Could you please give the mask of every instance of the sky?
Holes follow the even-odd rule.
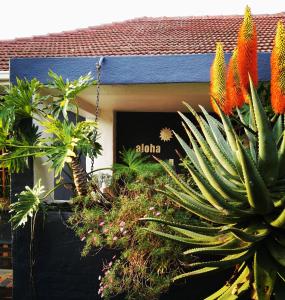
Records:
[[[18,37],[27,37],[35,35],[39,35],[83,28],[145,16],[149,17],[174,16],[223,15],[243,14],[246,5],[250,6],[253,14],[259,14],[285,12],[285,0],[193,0],[106,0],[50,0],[46,1],[40,0],[2,0],[0,8],[1,10],[0,25],[0,39],[12,39]]]

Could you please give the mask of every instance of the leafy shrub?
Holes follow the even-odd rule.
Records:
[[[158,299],[160,294],[168,290],[173,277],[181,273],[182,268],[179,262],[183,247],[170,240],[164,240],[143,230],[144,225],[139,218],[148,217],[158,217],[163,211],[164,217],[170,221],[178,218],[187,221],[191,217],[178,207],[170,206],[169,198],[155,190],[164,188],[165,184],[171,184],[170,180],[166,175],[159,164],[148,161],[138,153],[130,150],[124,152],[123,164],[115,164],[114,171],[112,193],[109,189],[109,194],[116,193],[112,198],[112,207],[108,210],[93,204],[92,196],[74,199],[76,204],[74,214],[70,220],[74,227],[78,236],[86,243],[81,255],[86,256],[92,248],[106,247],[118,250],[118,255],[105,265],[100,277],[101,283],[99,292],[101,296],[107,299],[117,294],[126,293],[126,299]],[[151,230],[159,230],[162,225],[153,223],[148,225]]]

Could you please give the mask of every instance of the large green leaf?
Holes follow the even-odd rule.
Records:
[[[12,214],[12,216],[10,220],[12,223],[14,229],[18,228],[20,226],[24,226],[28,220],[28,218],[33,216],[39,209],[41,202],[41,198],[43,195],[44,191],[44,187],[42,186],[40,181],[37,183],[32,190],[30,187],[26,186],[25,190],[21,192],[18,196],[18,201],[10,205],[10,211]]]

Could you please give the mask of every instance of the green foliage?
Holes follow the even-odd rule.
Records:
[[[51,163],[51,167],[55,172],[56,177],[60,175],[66,163],[71,163],[73,157],[75,157],[79,154],[88,155],[91,157],[96,157],[100,154],[101,146],[94,139],[94,134],[97,129],[97,123],[93,121],[83,121],[76,124],[72,122],[64,120],[63,122],[55,119],[54,117],[48,116],[48,118],[40,123],[44,127],[44,132],[49,134],[51,136],[40,141],[49,146],[46,148],[45,153]]]
[[[95,122],[86,121],[77,123],[77,116],[75,125],[68,120],[68,112],[75,112],[76,117],[78,113],[76,97],[82,90],[94,83],[90,74],[81,77],[77,80],[71,81],[68,80],[64,81],[62,77],[50,71],[49,75],[52,80],[48,87],[56,89],[53,93],[45,88],[43,84],[35,79],[30,81],[17,79],[17,84],[10,87],[2,98],[0,110],[0,148],[5,154],[5,156],[0,156],[0,160],[4,162],[4,166],[10,168],[12,172],[20,172],[27,164],[27,157],[46,156],[48,148],[50,158],[56,157],[57,173],[60,173],[65,161],[71,155],[67,148],[76,148],[77,154],[81,154],[95,156],[99,154],[100,146],[95,140],[95,133],[97,129]],[[38,122],[44,128],[40,133],[37,127],[31,124],[31,120]],[[43,138],[41,133],[49,133],[56,138]],[[62,123],[57,119],[61,113],[67,119]],[[63,103],[63,100],[69,103],[71,105]],[[33,130],[27,130],[31,126]],[[60,149],[55,149],[58,145]],[[12,162],[17,159],[17,163]]]
[[[149,216],[155,217],[165,211],[165,218],[172,222],[175,218],[185,219],[187,223],[190,215],[177,207],[171,208],[169,198],[157,192],[156,189],[163,189],[165,185],[171,183],[159,164],[147,161],[142,155],[131,150],[123,152],[128,159],[123,159],[124,165],[114,166],[113,186],[107,190],[104,194],[112,195],[111,199],[112,207],[108,210],[94,205],[94,194],[90,193],[88,198],[75,199],[77,207],[70,221],[79,237],[86,242],[82,255],[87,255],[92,248],[106,247],[118,250],[116,256],[104,265],[102,272],[101,284],[99,292],[102,297],[108,299],[117,294],[126,294],[125,299],[159,299],[160,294],[168,289],[174,276],[178,275],[181,271],[179,259],[184,248],[183,245],[176,245],[172,240],[163,240],[143,230],[144,224],[138,219]],[[159,230],[163,227],[159,224],[153,223],[148,225],[150,230]],[[129,180],[122,181],[121,176]]]
[[[24,226],[28,220],[28,217],[32,217],[39,209],[43,199],[44,187],[42,186],[40,180],[34,187],[32,190],[30,187],[26,186],[25,190],[21,192],[18,196],[18,202],[12,203],[10,206],[10,212],[14,213],[10,220],[13,224],[13,228],[15,229],[21,226]]]
[[[78,162],[81,155],[89,156],[90,158],[94,158],[100,154],[101,148],[100,144],[96,141],[97,135],[97,124],[93,121],[78,121],[78,111],[77,98],[78,94],[86,88],[94,83],[90,74],[73,81],[66,80],[51,71],[49,73],[51,80],[49,85],[45,86],[36,79],[30,81],[17,79],[16,85],[11,85],[1,99],[0,104],[0,159],[1,167],[6,168],[13,173],[21,172],[28,167],[29,159],[33,159],[39,157],[46,157],[51,167],[55,172],[55,176],[59,176],[59,181],[63,180],[60,174],[64,171],[64,167],[68,165],[72,171],[71,178],[74,182],[75,190],[78,194],[83,191],[87,183],[87,173]],[[26,216],[20,202],[24,201],[24,205],[33,203],[26,200],[24,191],[23,197],[19,197],[19,204],[13,205],[11,210],[17,220],[16,224],[26,223]],[[75,114],[75,121],[71,122],[68,118],[68,114]],[[36,210],[32,209],[28,211],[28,216]],[[59,121],[60,116],[64,116],[64,122]],[[33,189],[38,190],[38,184]],[[23,220],[19,221],[20,216]]]
[[[114,175],[115,180],[121,179],[126,183],[131,182],[135,180],[135,178],[139,178],[148,177],[152,172],[152,176],[158,175],[161,173],[162,169],[160,165],[149,162],[149,157],[143,155],[139,152],[137,152],[133,149],[124,149],[120,154],[120,156],[122,163],[116,163],[113,165]]]
[[[39,92],[39,89],[43,86],[38,80],[34,79],[30,81],[26,80],[21,80],[17,79],[16,85],[12,85],[7,89],[6,93],[3,97],[3,100],[0,105],[0,113],[1,127],[7,130],[13,128],[20,121],[25,118],[31,117],[34,112],[38,110],[38,106],[41,99]]]
[[[50,82],[49,87],[55,89],[56,89],[55,97],[51,105],[52,115],[57,119],[61,113],[65,119],[68,120],[68,111],[77,111],[76,96],[87,87],[96,83],[93,79],[90,72],[86,76],[81,76],[77,79],[73,81],[69,81],[68,79],[64,80],[62,76],[58,75],[50,70],[48,74],[52,81]]]
[[[166,219],[148,218],[143,219],[165,225],[172,232],[160,231],[148,228],[146,230],[166,239],[187,245],[188,250],[184,251],[185,258],[194,255],[204,255],[208,260],[187,264],[190,270],[175,277],[176,281],[183,278],[235,267],[237,268],[229,281],[219,290],[207,298],[208,300],[219,299],[236,299],[243,296],[248,289],[252,290],[252,299],[270,299],[275,289],[275,283],[278,276],[284,287],[285,223],[284,190],[285,174],[284,170],[285,146],[284,116],[279,116],[275,124],[269,121],[256,92],[251,83],[251,102],[249,106],[249,116],[245,123],[243,113],[239,112],[240,122],[247,124],[240,138],[234,128],[230,119],[220,111],[221,123],[213,118],[202,108],[204,117],[198,115],[190,106],[186,104],[198,123],[202,132],[198,131],[191,121],[181,114],[191,145],[191,149],[178,135],[177,137],[188,158],[182,162],[199,189],[199,192],[195,191],[168,166],[161,161],[162,165],[176,184],[176,188],[167,185],[165,193],[174,203],[182,206],[191,214],[198,216],[200,220],[192,218],[187,223],[179,219],[172,224]]]

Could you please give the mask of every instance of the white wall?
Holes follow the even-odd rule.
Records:
[[[115,115],[116,111],[143,111],[141,112],[151,111],[155,112],[160,111],[170,111],[174,112],[178,110],[183,110],[182,101],[186,101],[191,104],[196,108],[200,103],[208,109],[209,107],[208,84],[188,83],[186,84],[162,84],[111,86],[102,86],[100,98],[100,111],[98,120],[99,142],[103,148],[103,155],[98,157],[95,161],[94,165],[94,169],[105,168],[111,167],[114,162],[115,152],[115,122]],[[96,88],[92,87],[82,92],[79,98],[80,108],[80,114],[88,119],[94,119],[95,106],[96,100]],[[54,177],[53,172],[48,172],[48,166],[44,165],[45,161],[42,157],[35,160],[34,168],[35,182],[41,177],[44,185],[49,189],[53,187]],[[87,171],[90,171],[91,163],[90,159],[86,159]],[[104,173],[110,173],[110,171],[101,171]]]

